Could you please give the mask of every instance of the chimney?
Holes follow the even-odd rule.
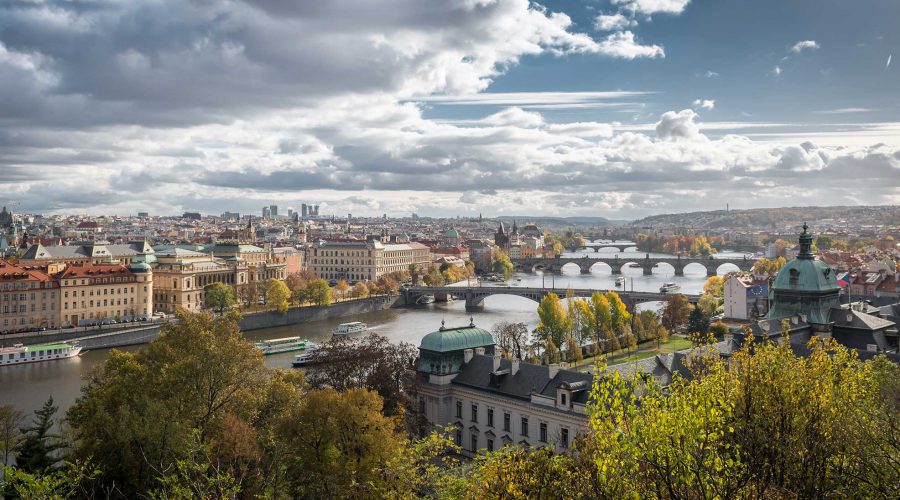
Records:
[[[485,348],[483,347],[476,347],[474,353],[480,355],[484,355],[485,353]]]
[[[553,364],[548,365],[549,373],[548,375],[550,379],[553,379],[557,374],[559,370],[559,364],[555,363]]]
[[[520,359],[516,358],[511,359],[511,369],[510,373],[512,376],[516,375],[519,370]]]
[[[466,349],[464,352],[464,363],[467,363],[472,360],[473,356],[473,350],[471,349]]]
[[[493,362],[493,371],[495,372],[499,370],[500,369],[501,361],[501,356],[497,353],[495,353],[492,358]]]

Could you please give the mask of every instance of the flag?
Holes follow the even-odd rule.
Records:
[[[842,276],[838,278],[838,284],[843,287],[849,286],[850,284],[851,277],[849,271]]]

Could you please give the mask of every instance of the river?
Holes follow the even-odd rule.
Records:
[[[289,336],[300,336],[319,342],[327,340],[336,324],[352,321],[365,321],[370,327],[370,331],[383,335],[395,342],[409,342],[417,345],[423,336],[439,328],[442,320],[449,326],[460,326],[468,324],[470,315],[478,326],[489,330],[500,321],[525,322],[531,330],[537,323],[536,304],[529,299],[513,296],[493,296],[486,299],[484,309],[473,313],[467,312],[462,301],[388,310],[367,314],[246,332],[246,337],[252,341]],[[28,414],[38,408],[52,395],[62,414],[77,399],[84,379],[94,367],[104,362],[109,350],[97,350],[83,353],[80,357],[68,360],[0,367],[0,403],[11,403]],[[592,274],[581,274],[577,268],[566,267],[560,275],[549,275],[517,273],[509,282],[511,286],[541,286],[563,288],[615,289],[615,277],[610,274],[608,267],[596,266]],[[625,288],[630,291],[657,291],[662,283],[676,281],[684,293],[700,293],[707,275],[701,270],[686,269],[686,275],[675,277],[672,268],[655,268],[653,276],[643,276],[641,268],[626,268],[623,274],[626,278]],[[295,353],[283,353],[265,357],[266,365],[275,368],[288,368]],[[646,254],[634,252],[618,253],[621,258],[638,259]],[[128,351],[138,351],[143,346],[121,348]],[[583,251],[572,255],[584,255]],[[650,256],[665,256],[659,253]],[[741,254],[722,254],[729,256]]]

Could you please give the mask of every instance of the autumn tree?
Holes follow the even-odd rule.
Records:
[[[709,319],[702,311],[699,307],[694,307],[689,314],[688,325],[688,331],[692,333],[706,334],[709,327]]]
[[[667,297],[664,305],[662,317],[662,322],[665,327],[672,331],[676,331],[680,327],[686,325],[689,319],[693,307],[688,300],[683,294],[675,294]]]
[[[775,276],[778,272],[787,262],[784,256],[780,256],[774,259],[762,258],[754,262],[753,271],[758,274],[764,274],[770,276]]]
[[[523,359],[528,344],[529,332],[527,326],[520,322],[514,323],[502,321],[492,327],[491,333],[497,345],[506,356],[508,358],[512,358]]]
[[[630,327],[631,315],[627,310],[627,308],[615,291],[610,290],[606,293],[606,297],[609,303],[611,327],[617,335],[625,334],[630,332]]]
[[[724,294],[724,279],[719,276],[711,276],[705,281],[703,288],[705,294],[711,295],[717,298],[722,298]]]
[[[332,291],[327,281],[322,279],[311,280],[306,286],[302,298],[302,302],[308,302],[320,306],[328,306],[332,301]]]
[[[217,311],[221,314],[232,307],[236,304],[236,299],[233,288],[221,282],[215,282],[206,285],[204,288],[204,307],[208,309]]]
[[[508,279],[513,275],[514,267],[509,257],[505,251],[500,250],[494,258],[492,262],[492,268],[494,272],[501,275],[506,279]]]
[[[569,319],[562,302],[556,294],[549,292],[541,301],[538,306],[538,311],[539,321],[536,331],[538,338],[546,343],[551,339],[556,346],[562,345],[569,330]]]
[[[443,285],[445,281],[444,275],[436,268],[432,268],[423,278],[424,283],[428,286],[437,287]]]
[[[268,280],[266,287],[266,300],[267,304],[275,308],[279,313],[284,314],[288,311],[291,293],[285,282],[272,278]]]
[[[705,317],[710,318],[715,315],[716,315],[722,303],[721,299],[717,298],[710,294],[702,294],[697,304],[697,309],[699,309]]]
[[[336,282],[335,289],[341,295],[342,299],[350,289],[350,285],[348,284],[346,280],[341,279]]]
[[[568,302],[568,314],[570,321],[571,334],[579,344],[584,344],[589,342],[594,338],[595,322],[591,306],[586,299],[570,299]]]
[[[357,282],[353,287],[351,292],[354,297],[359,298],[363,298],[367,297],[369,292],[368,288],[364,282]]]

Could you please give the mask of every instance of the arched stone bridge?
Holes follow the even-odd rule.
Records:
[[[636,248],[637,244],[638,243],[630,242],[602,243],[598,242],[589,242],[588,240],[580,250],[585,250],[583,249],[589,248],[593,249],[597,251],[603,248],[614,248],[620,252],[625,252],[629,248]]]
[[[484,307],[484,299],[493,295],[511,295],[524,297],[539,302],[551,291],[562,298],[566,296],[568,289],[560,288],[515,287],[487,286],[463,287],[446,286],[438,287],[418,286],[406,288],[402,291],[408,304],[416,304],[423,295],[446,294],[465,301],[467,310],[480,309]],[[615,290],[628,309],[632,312],[637,304],[648,302],[665,300],[669,294],[650,292],[628,292]],[[589,297],[596,292],[605,293],[609,290],[585,289],[571,289],[576,297]],[[699,295],[684,294],[692,304],[699,300]]]
[[[621,274],[624,266],[635,264],[643,269],[643,275],[652,275],[653,268],[660,264],[667,264],[673,267],[676,276],[684,276],[684,270],[688,265],[697,264],[702,266],[706,271],[707,276],[715,276],[722,265],[733,264],[743,271],[751,271],[755,260],[751,258],[676,257],[662,258],[652,257],[636,258],[614,256],[610,257],[570,257],[513,259],[512,262],[517,270],[531,272],[541,269],[553,273],[559,273],[565,264],[576,264],[580,269],[582,274],[590,274],[592,266],[601,263],[608,265],[611,269],[613,274]]]

